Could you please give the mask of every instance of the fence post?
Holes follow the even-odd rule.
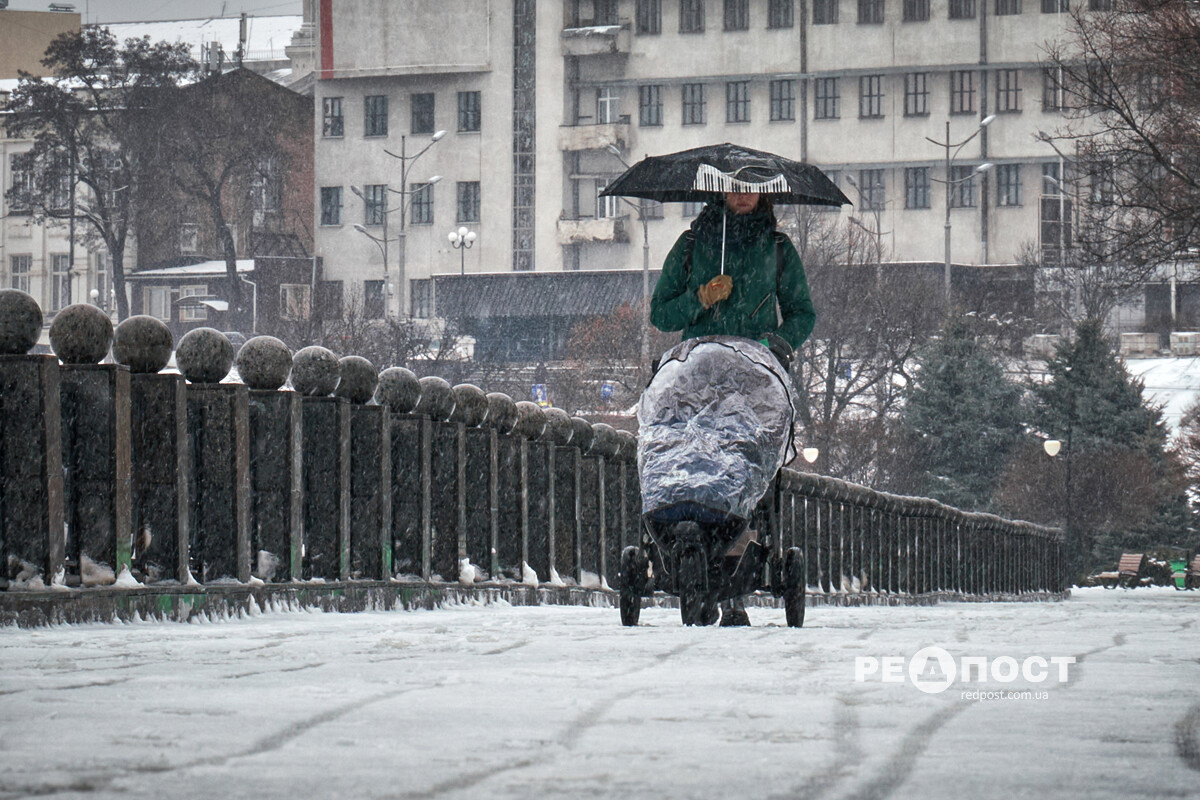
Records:
[[[426,416],[414,414],[422,393],[421,385],[415,373],[401,367],[391,367],[380,373],[376,390],[376,401],[390,412],[391,507],[392,517],[389,538],[390,560],[390,574],[428,577],[427,563],[424,557],[424,542],[428,540],[429,518],[429,465],[430,451],[429,422]]]
[[[278,391],[286,383],[292,368],[292,353],[283,342],[273,337],[259,336],[249,340],[239,349],[236,359],[240,379],[248,386],[249,471],[251,488],[250,525],[252,572],[259,579],[269,582],[282,578],[297,580],[302,578],[303,520],[302,403],[297,392]]]
[[[463,425],[460,493],[462,498],[459,533],[459,561],[471,565],[473,575],[464,575],[461,566],[457,578],[470,577],[472,581],[490,576],[493,569],[493,530],[496,482],[495,469],[497,458],[497,433],[494,426],[486,424],[491,407],[487,395],[477,386],[470,384],[459,384],[454,387],[456,405],[451,420]]]
[[[642,544],[642,500],[637,463],[637,455],[638,441],[637,436],[627,431],[618,431],[618,437],[622,441],[617,458],[622,462],[622,492],[623,508],[622,512],[623,522],[622,547]]]
[[[0,559],[0,588],[56,583],[62,570],[65,552],[61,426],[60,371],[55,356],[28,354],[41,334],[43,315],[32,296],[14,289],[0,290]]]
[[[386,406],[365,404],[374,397],[378,382],[378,374],[373,364],[364,358],[349,355],[339,361],[339,383],[335,393],[349,402],[350,429],[349,534],[350,551],[348,578],[384,580],[392,575],[391,562],[391,414]]]
[[[504,577],[520,580],[522,511],[520,502],[521,494],[522,437],[513,432],[518,418],[516,405],[508,395],[501,393],[487,393],[488,411],[484,424],[494,431],[493,445],[489,478],[489,507],[488,530],[490,531],[488,569],[493,579]]]
[[[97,363],[106,356],[113,341],[113,327],[110,318],[96,306],[76,303],[58,312],[49,331],[51,345],[60,360],[60,407],[64,505],[66,582],[70,585],[99,585],[113,583],[123,570],[131,569],[132,552],[130,446],[130,372],[125,366]]]
[[[421,377],[421,397],[414,412],[429,418],[430,455],[428,477],[430,524],[423,546],[423,573],[428,579],[457,580],[459,565],[459,543],[462,477],[460,468],[464,426],[460,423],[450,421],[457,402],[455,392],[448,382],[437,376]]]
[[[549,528],[551,524],[550,507],[552,488],[553,446],[545,441],[547,422],[545,412],[534,403],[527,401],[516,402],[517,416],[516,431],[522,438],[521,500],[522,510],[521,564],[522,580],[549,580],[548,550]]]

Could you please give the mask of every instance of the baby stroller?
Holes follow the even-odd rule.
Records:
[[[619,599],[622,624],[630,626],[638,623],[642,599],[659,590],[678,596],[684,625],[711,625],[719,619],[719,603],[763,588],[784,599],[788,626],[803,625],[805,577],[803,554],[799,548],[783,549],[779,526],[778,469],[795,455],[793,435],[796,414],[790,377],[772,352],[757,341],[727,336],[710,336],[686,340],[665,353],[640,402],[638,460],[643,504],[641,544],[624,548],[620,564]]]

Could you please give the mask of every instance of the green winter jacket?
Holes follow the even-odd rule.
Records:
[[[721,272],[720,204],[709,204],[687,233],[681,235],[667,257],[652,297],[650,318],[655,327],[666,332],[682,330],[682,339],[711,335],[728,335],[756,339],[775,332],[796,349],[807,339],[815,324],[815,313],[800,257],[788,237],[775,231],[775,220],[770,211],[756,211],[741,217],[730,215],[727,220],[725,271],[733,280],[730,297],[705,310],[697,295],[697,290]]]

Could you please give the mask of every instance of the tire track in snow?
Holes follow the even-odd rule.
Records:
[[[826,769],[808,778],[805,782],[783,794],[770,796],[772,800],[808,800],[826,796],[837,785],[853,775],[863,755],[859,742],[859,722],[857,712],[850,696],[844,695],[837,698],[839,702],[833,726],[833,761]]]
[[[948,723],[969,707],[971,702],[960,701],[939,710],[908,731],[901,740],[898,750],[877,770],[875,774],[864,786],[858,787],[844,796],[856,800],[884,800],[904,784],[935,735]]]

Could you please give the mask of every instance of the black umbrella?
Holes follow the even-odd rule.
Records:
[[[778,203],[838,206],[851,203],[832,181],[817,167],[769,153],[726,143],[697,148],[667,155],[644,158],[612,182],[600,195],[634,197],[667,202],[707,201],[727,192],[759,193]]]

